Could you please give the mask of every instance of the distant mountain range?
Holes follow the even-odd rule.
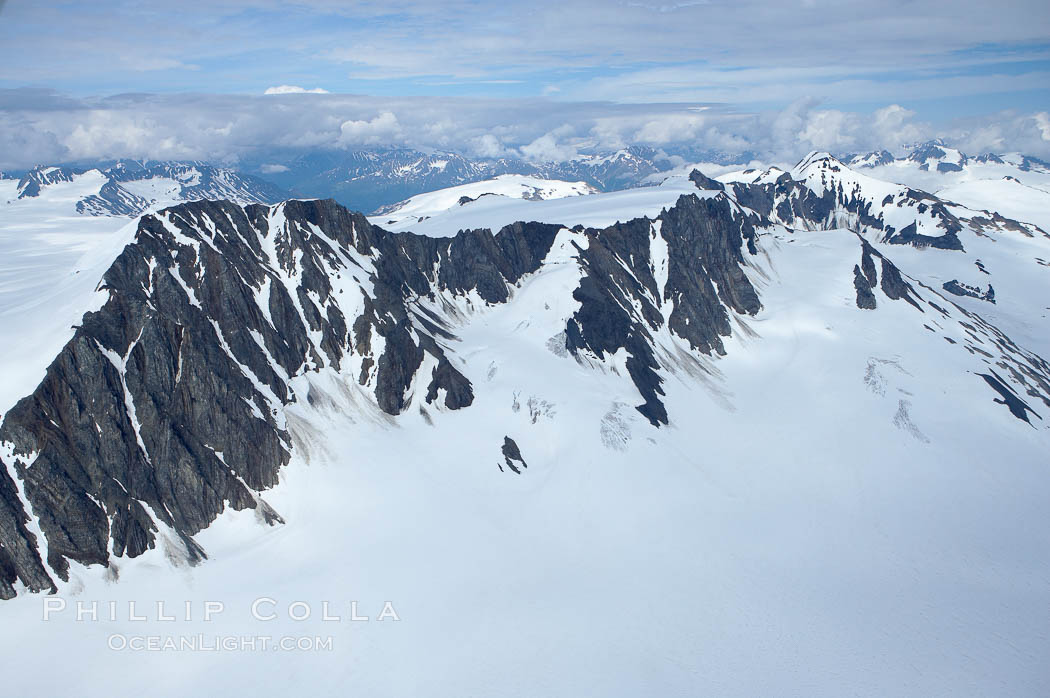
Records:
[[[36,196],[42,187],[96,170],[106,178],[98,193],[77,204],[79,212],[91,215],[139,215],[153,204],[208,199],[225,199],[237,203],[270,203],[291,198],[331,198],[355,211],[380,212],[420,194],[488,180],[505,175],[521,175],[540,179],[583,182],[601,193],[652,185],[683,164],[683,156],[673,157],[651,147],[631,146],[615,152],[588,154],[563,162],[536,163],[514,158],[480,159],[456,153],[390,147],[351,151],[268,151],[243,160],[235,167],[199,162],[156,162],[124,160],[42,168],[6,174],[19,179],[18,198]],[[944,183],[924,177],[928,174],[948,175],[971,172],[976,179],[1030,172],[1050,172],[1050,163],[1024,154],[983,154],[971,157],[937,139],[911,146],[899,157],[885,150],[838,156],[853,169],[881,169],[878,177],[931,190]],[[720,153],[696,152],[689,161],[732,165],[734,158]],[[740,160],[751,160],[751,152],[738,156]]]
[[[911,167],[924,171],[934,171],[942,173],[961,172],[969,165],[995,164],[1016,166],[1022,171],[1037,171],[1050,172],[1050,163],[1031,156],[1020,154],[1000,154],[986,153],[972,157],[955,148],[948,147],[941,138],[911,146],[907,155],[898,158],[885,150],[847,156],[842,159],[852,168],[875,168],[893,165]]]
[[[21,173],[16,191],[16,199],[39,197],[43,189],[55,184],[94,181],[98,184],[97,190],[88,191],[76,201],[76,212],[87,215],[137,216],[154,207],[187,201],[223,199],[242,204],[255,203],[273,203],[289,198],[290,194],[270,182],[227,168],[200,162],[157,162],[121,160],[89,167],[43,166]]]
[[[612,153],[589,155],[566,162],[533,163],[513,158],[478,159],[451,152],[429,152],[400,148],[385,148],[363,151],[334,151],[270,154],[240,163],[247,171],[256,172],[298,196],[306,197],[331,198],[355,210],[371,212],[423,193],[490,179],[507,174],[527,175],[540,178],[585,182],[600,191],[612,191],[643,185],[651,175],[671,170],[674,163],[659,151],[648,147],[632,146]]]

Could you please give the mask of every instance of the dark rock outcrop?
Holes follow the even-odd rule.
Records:
[[[516,442],[508,436],[506,436],[503,444],[501,450],[506,465],[510,470],[516,474],[520,474],[522,469],[526,469],[528,467],[522,456],[519,448]],[[504,469],[501,464],[500,469]]]
[[[277,209],[207,202],[179,206],[141,221],[138,235],[111,266],[100,285],[110,296],[100,311],[88,313],[72,339],[53,362],[39,388],[5,415],[0,438],[12,451],[7,464],[16,472],[48,543],[48,566],[61,578],[67,577],[68,560],[105,565],[111,554],[135,556],[156,545],[159,527],[173,530],[195,552],[191,537],[227,507],[254,509],[289,457],[290,442],[281,407],[295,399],[290,377],[367,358],[372,365],[360,373],[382,409],[394,415],[401,411],[424,354],[437,359],[427,391],[432,401],[442,389],[448,409],[464,408],[474,399],[470,383],[448,359],[438,340],[442,330],[431,322],[430,330],[410,312],[411,298],[432,295],[437,289],[474,290],[494,303],[508,298],[507,284],[539,266],[557,228],[517,225],[496,236],[481,230],[443,241],[385,233],[331,202],[290,202]],[[26,508],[7,486],[0,521],[6,553],[0,567],[6,577],[13,568],[31,590],[51,588],[50,577],[23,549],[35,549],[25,529]],[[350,302],[335,285],[344,275],[357,278],[359,305]],[[368,256],[375,268],[367,270],[354,260],[355,251]],[[371,337],[383,337],[383,352],[373,352]],[[459,245],[473,251],[448,263]],[[433,279],[423,270],[441,269]]]
[[[872,291],[872,286],[868,279],[861,271],[860,267],[855,265],[854,270],[854,284],[856,292],[856,304],[859,309],[875,309],[877,305],[876,299]]]
[[[914,288],[904,280],[898,268],[885,257],[881,257],[882,276],[881,289],[890,298],[894,300],[904,299],[921,312],[924,312],[917,301]]]
[[[755,231],[750,218],[737,210],[724,194],[709,198],[685,196],[657,218],[658,227],[647,219],[638,219],[599,231],[587,230],[589,246],[578,255],[585,274],[573,297],[582,304],[566,327],[566,347],[576,355],[585,350],[600,358],[624,349],[627,354],[626,369],[645,401],[637,408],[654,425],[668,423],[667,412],[659,397],[663,394],[651,333],[665,324],[663,308],[671,307],[666,321],[670,330],[699,352],[725,354],[721,338],[731,333],[727,309],[753,316],[761,307],[758,296],[743,270],[742,246],[754,250]],[[667,282],[659,289],[652,271],[651,247],[658,235],[667,246]]]
[[[969,297],[995,304],[995,295],[994,288],[989,284],[986,291],[982,291],[978,288],[961,283],[956,278],[942,284],[942,288],[946,291],[957,296]]]
[[[726,187],[723,183],[708,177],[698,170],[694,169],[688,177],[700,190],[709,190],[724,191]]]
[[[1005,405],[1010,411],[1013,416],[1022,421],[1031,424],[1028,412],[1040,419],[1042,418],[1004,382],[993,370],[990,374],[977,374],[1002,397],[993,400],[997,403]]]
[[[114,181],[110,181],[104,184],[97,195],[90,195],[77,202],[76,209],[78,213],[90,215],[131,216],[140,214],[150,206],[151,202],[126,190]]]

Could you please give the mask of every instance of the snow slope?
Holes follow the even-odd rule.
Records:
[[[1025,184],[1010,176],[1005,176],[1000,179],[974,179],[955,183],[940,187],[935,192],[939,197],[959,203],[972,209],[998,212],[1002,214],[1022,221],[1034,223],[1044,230],[1050,230],[1050,181],[1043,187]]]

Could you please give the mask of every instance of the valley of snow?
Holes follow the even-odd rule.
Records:
[[[286,523],[267,527],[253,511],[228,511],[196,537],[210,558],[195,568],[180,564],[183,543],[170,533],[161,548],[106,568],[77,566],[58,594],[69,607],[44,623],[45,595],[25,594],[0,605],[6,689],[13,695],[36,693],[59,664],[79,696],[123,695],[147,684],[153,696],[240,694],[498,696],[1036,696],[1050,693],[1050,528],[1046,524],[1050,414],[1038,401],[1030,424],[1013,417],[978,373],[989,369],[971,345],[993,351],[963,309],[991,319],[1030,352],[1050,354],[1045,318],[1028,313],[1047,296],[1049,239],[1022,235],[965,238],[966,253],[870,242],[916,282],[922,310],[875,290],[877,310],[858,309],[853,269],[861,260],[861,237],[847,230],[791,231],[779,226],[761,233],[746,271],[764,307],[754,318],[734,314],[724,357],[700,356],[667,330],[655,337],[669,368],[663,387],[671,424],[658,430],[633,409],[640,400],[619,353],[600,362],[576,361],[554,342],[575,310],[584,234],[562,229],[541,270],[520,280],[509,303],[455,307],[454,348],[476,393],[470,409],[451,411],[424,404],[425,384],[413,386],[411,408],[396,418],[381,412],[352,376],[328,369],[293,379],[301,399],[285,411],[298,448],[265,499]],[[1,409],[31,391],[92,298],[99,277],[134,232],[125,219],[76,216],[78,182],[51,186],[39,200],[0,202],[0,335]],[[501,194],[458,205],[459,191],[422,195],[375,225],[437,236],[524,220],[597,227],[659,213],[684,195],[717,196],[675,176],[658,187],[532,201]],[[113,636],[238,636],[333,636],[331,652],[109,650]],[[939,279],[981,280],[975,257],[996,274],[997,305],[942,294]],[[654,226],[650,253],[660,289],[667,284],[667,249]],[[519,475],[503,469],[500,447],[509,435],[528,464]],[[249,611],[257,598],[273,599],[278,618],[260,622]],[[98,602],[99,620],[76,619],[76,602]],[[293,621],[287,612],[294,601],[309,605],[311,618]],[[223,603],[223,613],[205,623],[201,608],[208,601]],[[961,204],[986,195],[957,182]],[[349,621],[351,600],[370,621]],[[388,601],[400,619],[376,619]],[[148,620],[128,619],[132,599]],[[158,600],[178,619],[157,619]],[[321,619],[323,601],[342,621]],[[119,605],[116,621],[108,620],[110,600]]]

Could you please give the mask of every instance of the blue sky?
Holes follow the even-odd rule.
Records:
[[[408,134],[414,119],[390,107],[407,97],[428,97],[435,120],[455,118],[454,100],[465,98],[547,105],[552,114],[579,114],[581,104],[649,105],[649,112],[680,115],[691,107],[712,106],[705,119],[726,114],[722,127],[797,108],[874,116],[878,110],[898,104],[921,131],[974,131],[976,123],[1035,117],[1017,144],[1027,146],[1050,102],[1050,3],[1025,0],[1001,3],[933,0],[732,0],[577,0],[505,2],[390,0],[386,2],[188,0],[180,3],[100,1],[91,3],[9,0],[0,6],[0,87],[9,122],[61,128],[36,112],[32,96],[45,89],[71,99],[82,113],[112,94],[160,95],[176,110],[179,94],[255,97],[278,85],[324,90],[331,94],[366,96],[373,113],[347,108],[344,120],[370,122],[388,112],[397,117],[401,140],[425,143],[425,133]],[[550,131],[569,126],[575,138],[594,137],[596,107],[586,123],[573,124],[557,117],[542,125]],[[513,127],[513,113],[486,108],[493,137]],[[70,133],[51,132],[67,148]],[[208,108],[207,100],[193,99],[199,110]],[[11,134],[0,145],[17,146]],[[339,137],[343,131],[317,123]]]

